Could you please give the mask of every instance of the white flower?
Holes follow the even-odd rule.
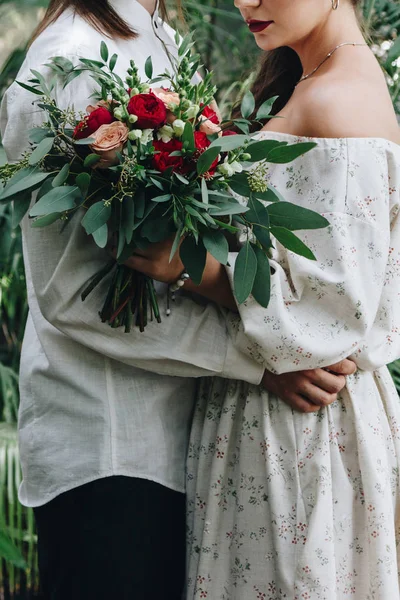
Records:
[[[157,132],[157,136],[158,140],[162,140],[165,143],[167,143],[173,138],[174,134],[174,128],[169,125],[165,125]]]
[[[192,104],[188,109],[186,113],[188,119],[194,119],[198,114],[200,110],[200,107],[197,105]]]
[[[227,156],[223,164],[222,164],[218,167],[218,171],[222,174],[228,177],[232,176],[236,173],[240,173],[244,170],[242,166],[238,161],[234,161],[230,164]]]
[[[185,122],[179,119],[177,119],[172,123],[173,130],[178,137],[179,137],[183,134],[185,127]]]
[[[144,144],[148,144],[153,138],[154,129],[144,129],[142,132],[141,142]]]
[[[123,116],[123,112],[121,108],[116,108],[114,111],[114,117],[119,120],[122,120],[124,115]]]
[[[133,129],[135,130],[131,130],[128,136],[129,140],[134,141],[140,140],[142,139],[143,131],[139,129]]]
[[[129,114],[129,119],[128,119],[131,124],[133,124],[137,122],[138,121],[138,117],[135,115],[131,114],[130,116]]]
[[[142,93],[146,93],[149,92],[150,88],[150,85],[149,85],[145,83],[141,85]]]

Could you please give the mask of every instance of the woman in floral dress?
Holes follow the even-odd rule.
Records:
[[[201,286],[187,282],[185,287],[240,313],[232,315],[228,325],[266,369],[279,374],[324,367],[350,355],[358,366],[337,401],[315,413],[295,412],[275,395],[253,385],[219,379],[202,381],[193,424],[187,472],[189,554],[187,600],[399,600],[400,485],[400,402],[385,364],[400,357],[400,133],[382,72],[363,38],[356,15],[358,0],[283,0],[235,0],[261,48],[268,52],[255,87],[257,103],[279,94],[275,108],[281,118],[272,120],[259,134],[259,139],[276,139],[290,143],[312,138],[318,147],[289,165],[271,165],[266,177],[284,195],[285,199],[324,214],[331,224],[327,229],[302,232],[300,236],[318,257],[315,263],[286,250],[276,241],[272,259],[272,298],[266,310],[251,298],[237,308],[231,290],[236,253],[232,253],[226,271],[210,256]],[[162,270],[165,282],[175,280],[184,266],[175,262],[168,265],[168,252],[162,249],[143,259],[135,258],[131,265],[151,275]]]
[[[272,298],[268,309],[262,309],[252,298],[239,307],[240,317],[232,316],[230,326],[237,336],[247,336],[249,352],[263,363],[266,369],[280,373],[325,366],[351,354],[359,369],[350,378],[337,403],[310,415],[295,412],[271,394],[255,386],[218,379],[203,381],[195,414],[188,460],[188,522],[189,562],[187,599],[234,600],[399,600],[400,484],[400,403],[386,364],[400,357],[400,135],[384,78],[359,29],[354,7],[349,1],[311,0],[236,0],[236,5],[255,33],[258,46],[271,52],[254,87],[259,101],[276,94],[281,94],[280,119],[270,122],[258,139],[278,139],[290,143],[312,137],[318,147],[290,165],[271,165],[268,178],[287,200],[323,213],[330,222],[329,229],[306,232],[301,236],[318,257],[314,263],[287,251],[276,242],[273,252]],[[200,294],[210,297],[206,286],[224,286],[223,279],[212,275],[204,281]],[[227,272],[231,285],[236,254],[231,254]]]

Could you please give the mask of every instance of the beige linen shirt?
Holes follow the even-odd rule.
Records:
[[[43,229],[34,229],[25,217],[22,227],[30,312],[23,345],[21,368],[21,399],[19,429],[23,480],[20,491],[20,501],[27,506],[40,506],[63,492],[96,479],[113,475],[123,475],[149,479],[179,491],[184,491],[184,468],[190,423],[193,407],[196,377],[217,375],[259,384],[264,368],[248,356],[246,345],[236,346],[227,331],[226,315],[211,303],[202,307],[189,298],[179,297],[169,318],[164,317],[162,324],[150,323],[144,333],[135,330],[128,334],[101,323],[98,314],[109,281],[98,287],[83,304],[80,295],[87,281],[108,259],[106,252],[98,248],[85,233],[77,217],[61,233],[59,223]],[[112,4],[123,18],[140,34],[133,41],[107,40],[110,51],[119,55],[116,72],[123,77],[131,58],[135,60],[143,77],[145,60],[151,53],[155,74],[171,68],[170,55],[176,54],[172,31],[160,21],[157,10],[153,17],[135,0],[113,0]],[[60,55],[77,62],[79,56],[98,58],[101,39],[105,38],[71,11],[67,11],[34,42],[18,77],[19,82],[29,80],[32,67],[49,76],[47,67],[43,66],[51,56]],[[9,161],[17,160],[28,145],[28,130],[44,121],[44,114],[33,104],[34,96],[14,83],[5,95],[1,113],[1,127],[4,145]],[[74,105],[76,110],[85,110],[94,86],[92,79],[82,77],[74,80],[66,89],[56,88],[56,100],[62,106]],[[165,286],[159,287],[161,308],[165,302]]]

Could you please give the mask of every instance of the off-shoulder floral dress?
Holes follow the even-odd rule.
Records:
[[[316,263],[287,251],[277,243],[272,263],[274,268],[272,297],[268,309],[263,309],[251,298],[240,308],[240,318],[232,316],[228,324],[234,334],[248,340],[248,351],[269,370],[280,373],[326,366],[352,354],[359,368],[356,374],[347,378],[347,385],[336,403],[312,415],[293,412],[287,405],[261,388],[239,382],[208,378],[201,383],[194,418],[187,468],[188,518],[188,600],[399,600],[400,491],[399,486],[400,446],[400,402],[386,365],[400,356],[400,147],[386,140],[370,139],[317,139],[318,147],[289,165],[271,165],[269,179],[287,200],[323,213],[331,223],[328,229],[301,232],[300,237],[311,247],[317,258]],[[289,135],[264,132],[259,137],[292,143],[300,139]],[[231,279],[236,255],[231,254],[228,274]]]

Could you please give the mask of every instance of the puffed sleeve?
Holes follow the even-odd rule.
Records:
[[[330,224],[326,229],[296,232],[313,251],[318,260],[311,261],[286,250],[277,241],[271,265],[273,269],[271,301],[267,309],[260,307],[252,297],[239,307],[240,318],[230,317],[230,328],[237,341],[253,356],[268,370],[280,373],[327,366],[351,355],[362,369],[372,370],[400,357],[400,323],[398,305],[400,297],[400,257],[399,180],[400,148],[383,140],[320,140],[319,147],[289,166],[273,168],[270,174],[271,182],[280,190],[287,200],[318,211],[328,219]],[[233,286],[234,265],[237,255],[232,253],[227,271]]]

